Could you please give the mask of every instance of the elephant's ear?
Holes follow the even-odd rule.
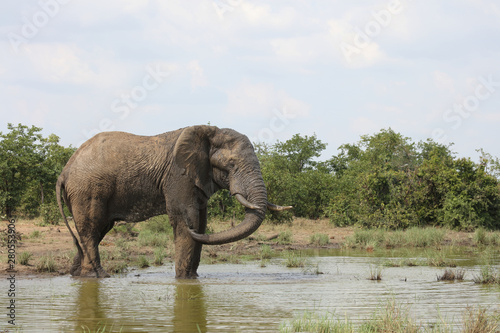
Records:
[[[181,133],[174,147],[174,158],[175,162],[179,167],[184,169],[186,174],[191,178],[198,187],[202,189],[208,198],[215,192],[212,174],[212,168],[210,164],[210,156],[209,156],[211,145],[210,140],[215,134],[218,128],[214,126],[200,125],[185,128]]]

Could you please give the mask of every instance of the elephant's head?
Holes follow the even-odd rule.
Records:
[[[218,233],[207,235],[190,230],[192,238],[199,242],[206,244],[220,244],[232,242],[246,237],[255,231],[263,221],[267,207],[277,210],[287,209],[292,207],[280,207],[268,203],[265,185],[261,174],[259,161],[254,151],[253,146],[247,137],[231,129],[220,129],[216,127],[203,125],[185,128],[180,135],[176,143],[174,150],[175,161],[179,167],[183,168],[196,185],[208,198],[220,189],[228,189],[246,208],[245,218],[240,224],[232,228]]]

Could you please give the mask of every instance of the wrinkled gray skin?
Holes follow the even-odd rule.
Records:
[[[258,161],[252,145],[247,137],[231,129],[221,129],[211,126],[194,126],[154,136],[138,136],[122,132],[107,132],[98,134],[83,144],[70,159],[58,179],[56,190],[60,209],[64,217],[60,196],[72,213],[79,238],[79,242],[68,225],[78,250],[70,273],[75,276],[109,277],[101,266],[98,245],[116,221],[139,222],[160,214],[168,214],[174,233],[176,278],[192,278],[197,276],[202,244],[221,244],[236,241],[253,233],[260,225],[266,212],[267,196]],[[248,201],[244,221],[229,230],[209,235],[205,234],[207,222],[207,199],[219,189],[229,189],[232,195],[239,194]]]

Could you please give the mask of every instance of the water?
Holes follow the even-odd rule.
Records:
[[[23,332],[89,332],[95,332],[106,327],[106,331],[143,332],[277,332],[280,324],[307,310],[320,313],[333,312],[340,318],[347,317],[355,322],[359,322],[370,317],[387,300],[394,299],[399,303],[411,306],[411,312],[418,322],[430,324],[439,321],[439,317],[459,325],[466,306],[484,306],[495,312],[500,310],[500,287],[475,284],[471,279],[479,273],[480,267],[475,259],[455,255],[455,260],[467,270],[464,282],[437,282],[436,275],[443,273],[443,268],[421,267],[383,267],[382,272],[382,281],[369,281],[370,270],[381,265],[380,253],[352,253],[348,255],[330,252],[317,252],[309,260],[309,268],[286,268],[282,259],[272,259],[266,267],[260,267],[260,263],[204,265],[199,267],[200,278],[196,280],[175,280],[173,267],[169,265],[136,271],[106,279],[83,279],[66,276],[47,278],[18,277],[16,284],[16,322]],[[5,292],[0,297],[0,304],[7,304],[7,296]],[[493,266],[500,269],[500,258],[496,257]],[[3,319],[0,327],[8,329],[7,320]],[[314,274],[317,269],[324,274]]]

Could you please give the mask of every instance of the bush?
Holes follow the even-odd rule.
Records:
[[[40,205],[40,215],[42,218],[43,223],[46,224],[57,225],[62,217],[60,214],[59,208],[58,208],[57,204],[53,203],[45,203]]]

